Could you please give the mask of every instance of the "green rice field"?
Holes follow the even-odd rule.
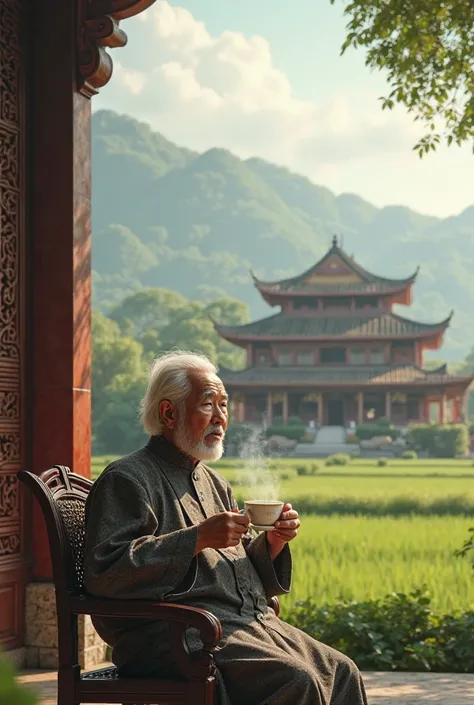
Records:
[[[292,545],[294,572],[292,594],[282,600],[284,609],[296,600],[311,597],[320,604],[333,602],[340,598],[361,600],[380,597],[394,590],[407,592],[425,584],[432,594],[434,610],[445,613],[474,607],[474,572],[468,559],[455,558],[454,553],[467,537],[469,527],[474,524],[474,466],[472,461],[391,460],[382,468],[373,460],[353,460],[346,466],[327,467],[323,460],[281,459],[261,467],[242,470],[241,461],[225,459],[214,465],[232,484],[239,503],[245,498],[272,494],[303,511],[301,533]],[[93,477],[97,476],[111,458],[94,458],[92,464]],[[316,474],[309,476],[296,474],[304,466]]]

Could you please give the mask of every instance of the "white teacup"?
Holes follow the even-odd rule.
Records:
[[[244,504],[245,511],[251,523],[256,526],[273,526],[280,516],[285,502],[280,501],[266,500],[246,500]]]

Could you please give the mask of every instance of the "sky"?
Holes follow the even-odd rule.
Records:
[[[421,160],[412,149],[421,132],[401,106],[392,112],[382,111],[378,98],[390,91],[382,73],[371,72],[364,64],[364,52],[355,49],[340,57],[340,48],[346,32],[341,0],[333,7],[328,0],[294,0],[284,3],[267,0],[183,0],[176,2],[158,0],[148,11],[123,23],[129,39],[127,47],[113,50],[114,77],[94,100],[94,110],[108,108],[144,121],[173,142],[202,152],[213,147],[225,147],[241,158],[256,156],[286,167],[337,193],[356,193],[379,207],[397,204],[408,206],[419,212],[444,217],[457,214],[474,203],[474,158],[470,146],[442,148]]]

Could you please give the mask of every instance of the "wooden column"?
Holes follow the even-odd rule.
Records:
[[[288,421],[289,413],[288,396],[288,392],[284,391],[286,392],[283,392],[282,411],[283,422],[286,424]]]
[[[363,423],[364,419],[363,415],[364,405],[364,397],[363,392],[358,392],[357,395],[357,424],[360,425]]]
[[[468,423],[469,419],[469,390],[466,390],[463,395],[462,400],[462,412],[463,421],[464,423]]]
[[[77,71],[75,30],[76,20],[76,3],[62,0],[45,0],[36,4],[31,62],[34,73],[34,97],[32,106],[34,155],[31,200],[32,306],[30,352],[31,367],[34,377],[31,402],[32,416],[32,469],[38,474],[57,463],[67,465],[76,473],[90,477],[90,434],[91,396],[90,351],[91,280],[90,269],[91,231],[90,100],[76,91],[74,80]],[[47,538],[40,513],[35,504],[33,527],[35,564],[34,577],[41,580],[50,579],[52,575]]]
[[[385,416],[389,419],[391,419],[391,393],[392,392],[388,391],[385,394]]]
[[[267,422],[270,426],[273,422],[273,401],[272,394],[270,391],[267,396]]]

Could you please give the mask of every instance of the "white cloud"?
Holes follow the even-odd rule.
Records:
[[[346,96],[336,96],[329,104],[319,105],[298,99],[293,93],[288,77],[274,65],[268,42],[261,36],[246,37],[240,32],[226,31],[212,37],[203,23],[196,20],[189,11],[161,0],[146,13],[145,22],[154,39],[152,54],[147,41],[149,72],[141,72],[120,66],[115,75],[124,88],[124,103],[127,90],[134,96],[134,114],[142,115],[169,137],[199,149],[204,149],[216,145],[230,147],[243,156],[256,154],[273,160],[278,153],[279,159],[307,171],[308,159],[317,159],[325,165],[369,154],[372,145],[377,152],[390,150],[401,143],[408,145],[413,138],[412,130],[407,130],[407,120],[381,114],[373,100],[367,101],[370,111],[354,109]]]
[[[261,36],[244,36],[241,32],[225,31],[215,36],[185,8],[171,6],[166,0],[160,0],[140,18],[140,39],[130,38],[135,43],[126,65],[115,61],[115,79],[97,103],[145,120],[171,140],[198,150],[219,146],[228,148],[241,157],[258,156],[287,166],[337,190],[354,190],[378,202],[385,200],[380,184],[380,171],[388,169],[390,173],[387,183],[392,188],[397,179],[405,181],[404,172],[413,161],[410,148],[418,137],[413,121],[402,111],[382,112],[376,95],[358,90],[352,95],[334,93],[330,101],[319,104],[298,98],[294,93],[287,75],[275,65],[268,42]],[[375,170],[373,189],[357,188],[368,168]]]

